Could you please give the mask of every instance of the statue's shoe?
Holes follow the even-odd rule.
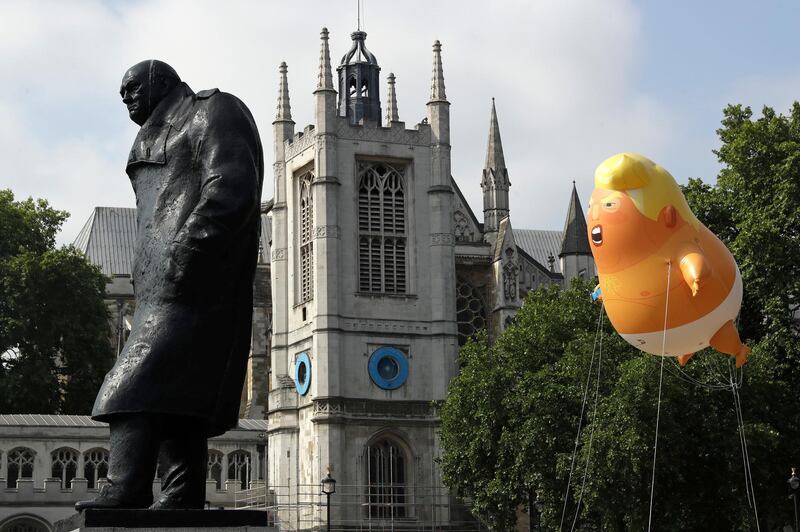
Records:
[[[146,508],[152,503],[152,497],[148,499],[143,497],[139,498],[126,497],[119,494],[117,490],[113,489],[111,485],[104,485],[97,497],[91,500],[79,501],[75,503],[75,508],[77,512],[81,512],[87,509],[135,509]]]
[[[205,501],[189,501],[183,498],[165,496],[161,496],[149,506],[149,509],[154,510],[176,510],[199,509],[203,509]]]

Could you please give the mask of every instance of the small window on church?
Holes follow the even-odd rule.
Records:
[[[360,92],[361,97],[368,97],[368,84],[366,80],[362,80]]]
[[[107,477],[108,471],[109,452],[101,447],[87,451],[84,455],[84,476],[87,480],[87,487],[90,489],[95,489],[98,487],[97,483],[99,479]]]
[[[407,249],[404,170],[385,163],[360,162],[359,167],[359,203],[358,208],[359,242],[358,248],[359,264],[359,290],[363,292],[394,294],[403,294],[407,292]]]
[[[33,478],[33,471],[35,452],[27,448],[16,448],[7,453],[7,488],[17,488],[17,479],[24,478]]]
[[[348,88],[349,96],[353,97],[356,93],[356,89],[357,85],[355,77],[351,77],[348,82]]]
[[[208,450],[207,477],[207,481],[214,481],[218,490],[222,488],[222,467],[223,455],[221,452],[214,450]]]
[[[79,456],[78,451],[68,448],[61,448],[51,453],[51,461],[52,465],[51,474],[52,478],[60,479],[62,489],[66,489],[70,487],[70,483],[77,475],[78,460]]]
[[[302,175],[299,182],[299,252],[300,281],[299,292],[300,298],[298,303],[302,303],[313,299],[313,199],[310,185],[314,176],[310,172]]]
[[[241,489],[247,489],[250,481],[250,453],[243,450],[238,450],[228,455],[228,480],[236,480],[241,487]]]
[[[391,439],[386,438],[378,441],[368,446],[367,453],[368,501],[365,509],[367,519],[407,518],[407,501],[406,456],[402,449]]]

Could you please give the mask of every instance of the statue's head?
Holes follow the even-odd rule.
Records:
[[[145,60],[131,67],[124,75],[121,83],[120,94],[128,109],[129,115],[132,121],[139,125],[143,125],[152,112],[170,91],[182,81],[174,69],[164,62],[157,60]]]

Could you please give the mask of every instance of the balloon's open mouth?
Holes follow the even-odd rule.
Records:
[[[603,241],[602,236],[602,229],[600,225],[596,225],[598,226],[593,227],[591,231],[591,237],[592,243],[596,246],[601,246]]]

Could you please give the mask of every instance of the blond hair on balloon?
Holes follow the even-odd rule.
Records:
[[[676,181],[669,172],[646,157],[633,153],[620,153],[608,158],[599,165],[595,173],[595,188],[616,191],[627,194],[641,214],[655,221],[664,207],[671,205],[675,208],[681,218],[697,228],[700,223],[690,209]]]

